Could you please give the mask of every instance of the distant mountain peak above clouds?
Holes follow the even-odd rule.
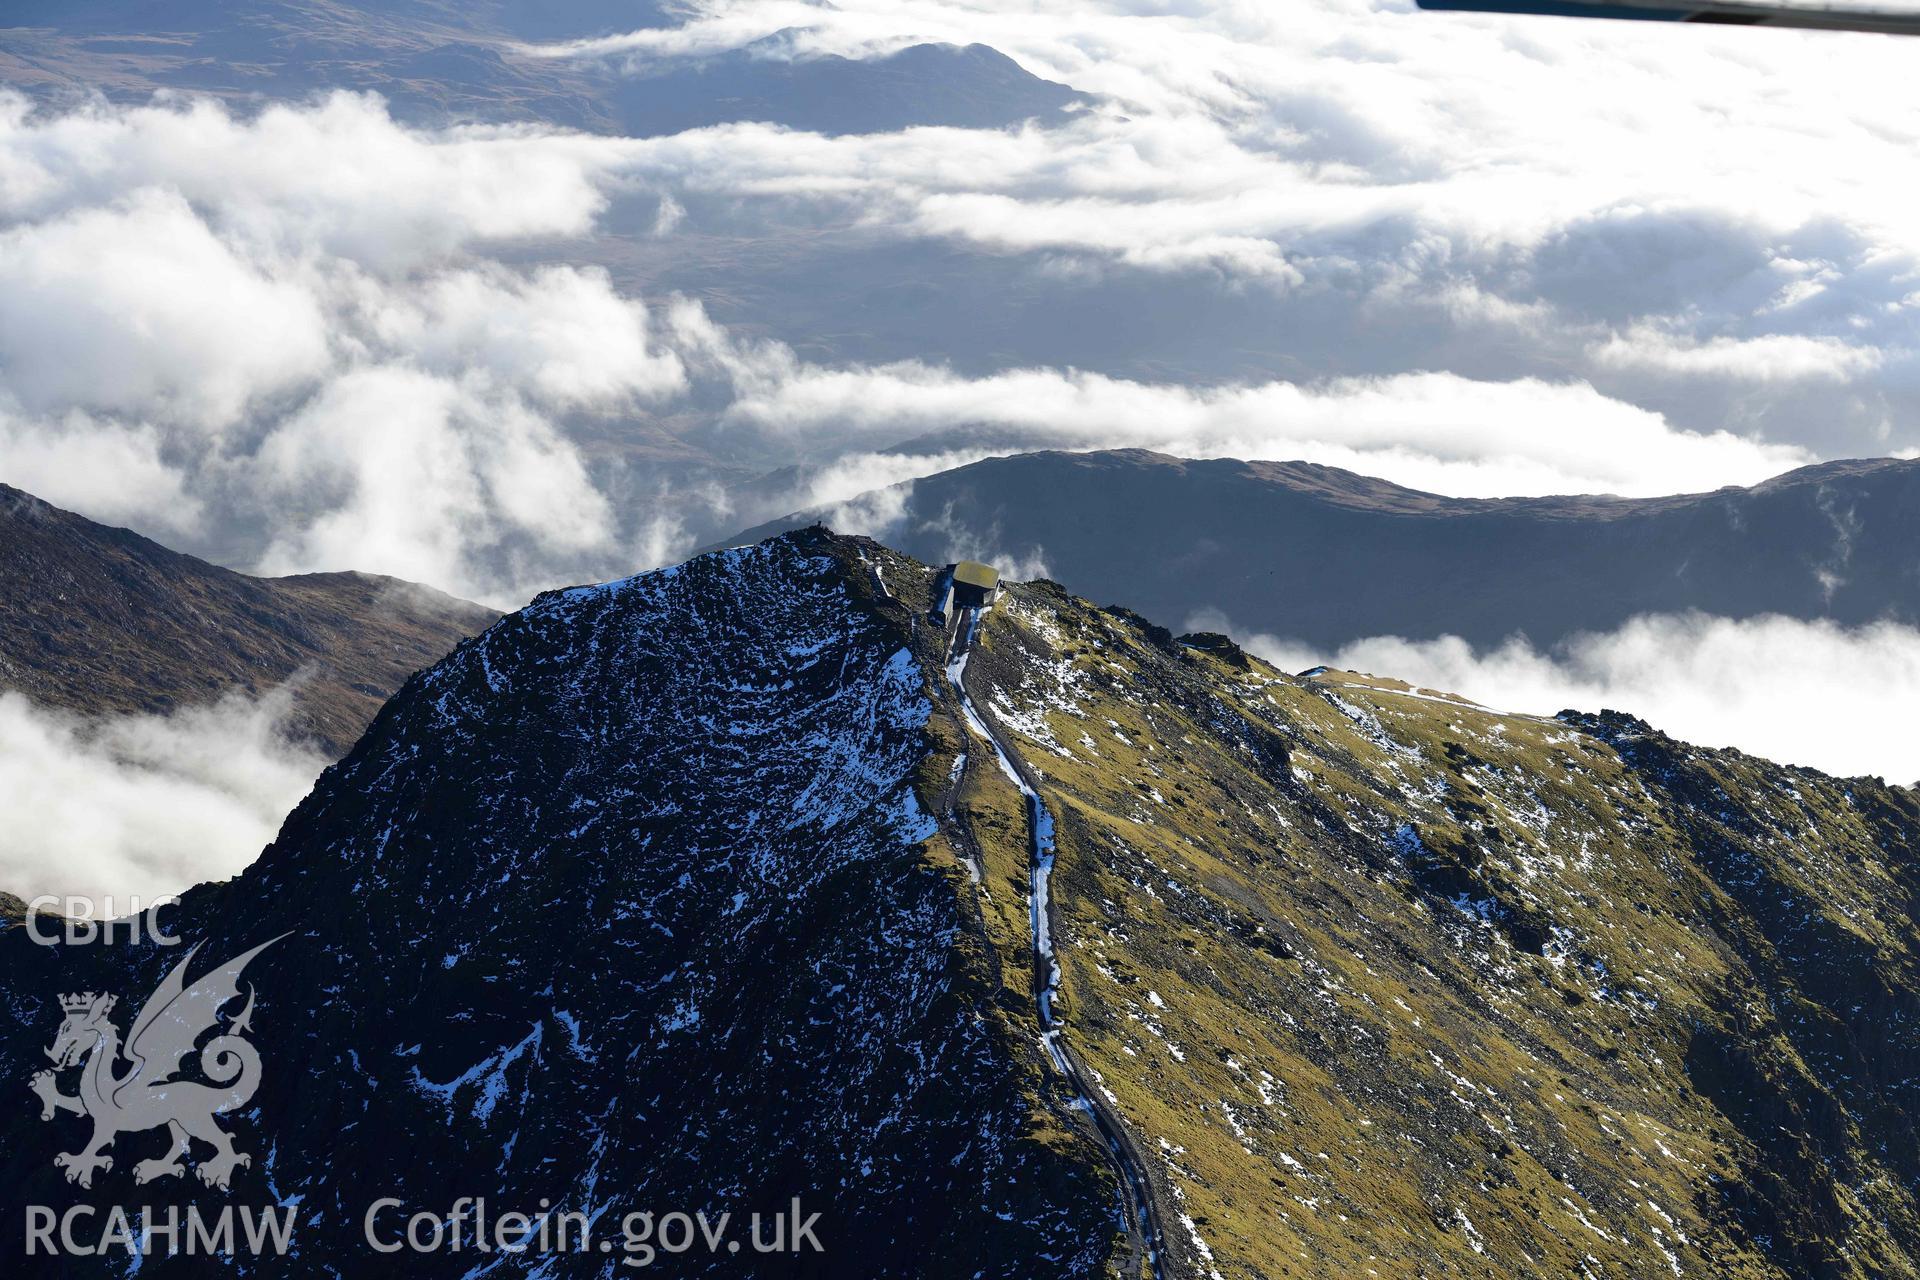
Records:
[[[649,136],[738,121],[765,121],[796,129],[831,135],[889,132],[920,126],[998,129],[1032,119],[1051,121],[1092,99],[1070,87],[1034,76],[1005,54],[984,44],[923,43],[862,60],[833,54],[768,57],[768,49],[784,51],[788,43],[771,36],[765,41],[713,56],[623,65],[595,91],[613,122],[625,131]]]
[[[1749,486],[1727,485],[1715,490],[1638,498],[1606,493],[1565,494],[1487,498],[1470,498],[1433,493],[1340,467],[1305,460],[1208,458],[1191,459],[1139,447],[1107,450],[1035,450],[1024,456],[1054,458],[1085,467],[1163,467],[1182,474],[1197,469],[1237,468],[1252,477],[1301,492],[1314,493],[1360,505],[1412,511],[1461,512],[1520,508],[1586,510],[1594,503],[1625,510],[1654,508],[1718,493],[1781,491],[1853,477],[1920,472],[1920,460],[1896,457],[1836,459],[1793,468]]]
[[[548,6],[513,0],[464,8],[422,2],[380,5],[332,0],[277,0],[241,8],[207,1],[163,5],[45,4],[34,1],[0,15],[0,82],[44,98],[69,99],[94,94],[137,102],[165,89],[200,92],[241,101],[303,98],[337,89],[378,92],[403,119],[422,124],[535,121],[633,136],[657,136],[709,125],[756,120],[826,134],[879,133],[917,126],[1003,128],[1030,119],[1049,120],[1093,99],[1071,87],[1039,78],[990,45],[925,42],[867,58],[800,52],[789,33],[775,33],[739,47],[705,54],[560,53],[558,44],[672,25],[676,18],[665,5],[598,1]]]
[[[1044,564],[1047,573],[1098,599],[1126,600],[1150,616],[1180,620],[1208,610],[1222,612],[1247,631],[1331,648],[1362,637],[1455,635],[1490,645],[1518,632],[1547,645],[1576,632],[1608,629],[1640,614],[1697,611],[1738,619],[1766,614],[1849,623],[1920,620],[1920,461],[1888,458],[1838,461],[1801,468],[1751,487],[1635,500],[1605,495],[1470,499],[1441,496],[1313,463],[1182,459],[1140,449],[1083,453],[1043,452],[993,458],[898,486],[865,509],[885,513],[886,527],[867,530],[914,555],[938,562],[961,555]],[[743,532],[737,542],[832,515],[810,510]]]

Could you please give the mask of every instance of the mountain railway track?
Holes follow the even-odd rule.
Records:
[[[967,723],[984,740],[1024,796],[1027,808],[1029,841],[1029,903],[1032,952],[1032,992],[1038,1012],[1043,1048],[1075,1095],[1075,1104],[1084,1112],[1107,1147],[1123,1188],[1121,1207],[1132,1247],[1131,1273],[1146,1280],[1169,1280],[1164,1244],[1165,1234],[1146,1167],[1117,1113],[1088,1086],[1088,1075],[1061,1034],[1052,1006],[1060,972],[1052,945],[1053,930],[1050,879],[1055,860],[1054,821],[1041,796],[1033,772],[973,702],[965,684],[965,675],[983,609],[972,607],[957,610],[943,665]]]

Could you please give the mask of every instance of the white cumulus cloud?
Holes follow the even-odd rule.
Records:
[[[1021,257],[1062,290],[1121,272],[1209,277],[1226,297],[1250,289],[1282,295],[1267,311],[1307,337],[1329,330],[1349,340],[1315,344],[1313,356],[1335,373],[1494,369],[1553,381],[1582,380],[1703,433],[1722,428],[1858,453],[1876,451],[1890,432],[1904,447],[1920,409],[1912,375],[1920,239],[1903,197],[1920,130],[1903,105],[1912,62],[1901,43],[1881,38],[1721,29],[1664,32],[1630,25],[1418,12],[1398,0],[1315,0],[1286,6],[1081,0],[1038,8],[1021,0],[853,0],[827,7],[779,0],[697,0],[682,24],[554,49],[555,56],[623,60],[641,75],[675,59],[749,47],[765,57],[876,56],[919,41],[987,42],[1034,72],[1101,96],[1064,124],[1003,131],[936,128],[824,138],[748,123],[635,142],[622,163],[685,210],[682,231],[702,232],[702,199],[734,220],[747,208],[778,225],[799,203],[879,237],[951,241],[992,257]],[[1751,394],[1805,384],[1816,395],[1839,383],[1855,393],[1834,404],[1790,395],[1767,407]]]
[[[1460,496],[1597,492],[1640,496],[1753,483],[1813,459],[1800,448],[1759,443],[1728,432],[1698,434],[1676,430],[1658,415],[1602,395],[1585,383],[1486,382],[1444,373],[1339,379],[1313,386],[1279,382],[1209,388],[1143,383],[1072,371],[1029,369],[973,378],[916,362],[873,368],[820,369],[783,360],[743,378],[729,415],[765,426],[890,438],[973,424],[1018,428],[1027,447],[1089,448],[1142,447],[1182,456],[1306,460],[1345,467],[1415,487]],[[950,463],[941,455],[929,458],[925,475]]]
[[[145,188],[105,207],[76,210],[0,233],[0,387],[28,414],[73,409],[159,417],[211,431],[227,427],[255,399],[317,375],[327,360],[327,330],[321,307],[303,282],[255,264],[220,239],[176,193]]]
[[[1321,664],[1391,677],[1464,696],[1503,711],[1548,715],[1567,709],[1628,711],[1680,740],[1711,746],[1728,746],[1783,763],[1808,766],[1841,776],[1877,775],[1899,784],[1920,784],[1920,745],[1898,708],[1920,705],[1920,629],[1888,622],[1855,628],[1775,616],[1740,619],[1686,614],[1639,616],[1613,631],[1579,634],[1545,652],[1521,637],[1479,650],[1455,635],[1433,638],[1375,637],[1357,640],[1329,653],[1265,635],[1246,640],[1250,649],[1293,672]],[[1215,614],[1192,619],[1196,625],[1231,625]]]
[[[8,815],[7,830],[0,837],[0,887],[26,900],[45,894],[124,902],[130,894],[149,901],[204,881],[228,878],[252,862],[327,762],[321,756],[287,739],[282,730],[290,695],[282,689],[256,701],[235,693],[210,706],[180,710],[170,715],[134,715],[87,719],[38,708],[16,693],[0,693],[0,811]]]
[[[0,476],[82,513],[220,543],[231,528],[252,530],[256,556],[239,567],[278,573],[352,568],[408,576],[509,606],[555,581],[633,570],[627,537],[579,436],[685,391],[685,373],[639,299],[622,293],[600,267],[507,264],[490,253],[535,237],[579,235],[594,225],[616,141],[504,129],[408,130],[393,122],[380,100],[341,93],[306,106],[271,106],[246,119],[204,101],[33,114],[20,99],[0,94]]]

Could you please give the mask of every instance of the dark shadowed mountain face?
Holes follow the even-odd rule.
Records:
[[[161,1132],[121,1132],[80,1190],[57,1167],[119,1103],[73,1061],[34,1088],[81,1108],[43,1120],[28,1091],[61,1029],[106,1054],[183,952],[144,945],[36,947],[19,927],[0,932],[0,1085],[21,1090],[0,1115],[0,1179],[15,1206],[297,1205],[296,1258],[237,1261],[245,1276],[472,1275],[475,1253],[373,1255],[364,1234],[368,1206],[395,1199],[377,1234],[391,1244],[405,1212],[449,1213],[460,1198],[584,1214],[607,1240],[630,1213],[816,1211],[822,1253],[783,1259],[696,1250],[671,1260],[673,1275],[971,1277],[1592,1276],[1867,1277],[1911,1274],[1920,1255],[1914,1068],[1920,1057],[1920,811],[1912,792],[1685,746],[1624,715],[1509,716],[1399,683],[1332,671],[1289,677],[1215,638],[1185,638],[1044,583],[1014,586],[989,613],[932,625],[928,568],[871,543],[809,530],[622,582],[547,594],[407,683],[241,877],[188,893],[176,920],[200,973],[277,937],[224,1007],[258,1051],[257,1092],[220,1118],[241,1153],[223,1193],[164,1171]],[[499,1275],[621,1275],[606,1253],[484,1258]],[[39,1258],[35,1276],[123,1274],[125,1266]],[[203,1276],[204,1260],[152,1256],[141,1276]],[[0,1251],[18,1258],[22,1217],[0,1213]],[[1142,1219],[1155,1225],[1154,1262],[1133,1246]]]
[[[97,91],[121,100],[143,100],[160,88],[201,91],[241,101],[298,98],[337,89],[379,92],[407,120],[430,125],[460,120],[535,121],[641,137],[736,121],[765,121],[825,133],[889,131],[919,125],[999,128],[1033,118],[1054,119],[1086,96],[1040,79],[985,45],[921,44],[875,59],[797,56],[781,36],[695,62],[675,58],[655,72],[626,56],[568,58],[532,53],[526,46],[668,26],[667,7],[642,0],[543,5],[524,0],[461,5],[414,0],[385,4],[329,0],[268,0],[248,5],[209,0],[164,4],[98,0],[73,4],[30,1],[0,7],[0,82],[53,99]]]
[[[213,702],[231,690],[259,694],[298,675],[293,729],[336,756],[345,752],[401,681],[498,617],[492,610],[398,579],[350,572],[252,578],[166,549],[127,530],[105,527],[0,484],[0,690],[17,690],[40,704],[88,714],[154,712]]]
[[[674,1262],[674,1275],[963,1276],[1101,1275],[1114,1244],[1113,1191],[1096,1147],[1041,1106],[1045,1054],[1007,1008],[956,859],[926,847],[939,828],[918,798],[932,704],[905,611],[877,612],[849,546],[801,537],[612,585],[548,594],[406,685],[347,759],[329,771],[256,866],[228,885],[189,893],[182,928],[218,961],[291,930],[253,969],[265,1077],[241,1145],[255,1154],[234,1198],[304,1206],[303,1275],[464,1276],[473,1254],[384,1261],[363,1242],[365,1207],[384,1195],[442,1214],[462,1195],[606,1215],[604,1235],[629,1211],[737,1213],[783,1210],[800,1196],[826,1252],[790,1259],[703,1257]],[[149,990],[179,953],[37,948],[18,930],[0,936],[9,1026],[0,1045],[0,1080],[26,1084],[59,1020],[54,989]],[[0,1110],[0,1179],[12,1202],[68,1204],[76,1195],[53,1166],[52,1130],[24,1105]],[[134,1189],[134,1139],[93,1186],[98,1197],[194,1198],[171,1182]],[[509,1274],[624,1275],[593,1254],[509,1263]],[[20,1224],[7,1214],[0,1249],[18,1258]]]
[[[1767,613],[1856,624],[1883,618],[1920,622],[1920,461],[1837,462],[1802,469],[1751,488],[1646,500],[1591,496],[1466,501],[1426,494],[1332,468],[1300,463],[1181,460],[1138,450],[1081,454],[1046,452],[985,461],[914,482],[888,541],[933,562],[964,555],[1043,561],[1047,574],[1099,599],[1125,602],[1174,622],[1216,608],[1242,629],[1331,647],[1366,635],[1456,636],[1491,644],[1519,631],[1545,646],[1577,631],[1611,628],[1639,613],[1696,610],[1738,618]],[[740,535],[742,542],[821,518],[808,512]]]

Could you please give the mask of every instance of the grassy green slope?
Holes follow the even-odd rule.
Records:
[[[1069,1040],[1151,1158],[1178,1274],[1224,1276],[1877,1276],[1913,1274],[1920,1246],[1913,1122],[1919,945],[1911,920],[1920,809],[1912,792],[1677,745],[1627,717],[1555,720],[1506,715],[1392,682],[1335,672],[1298,680],[1230,650],[1204,652],[1042,583],[1016,588],[988,620],[973,669],[990,684],[989,707],[1042,780],[1062,831],[1055,899]],[[1010,1004],[1027,988],[1018,802],[989,776],[962,788],[989,847],[982,903]]]

